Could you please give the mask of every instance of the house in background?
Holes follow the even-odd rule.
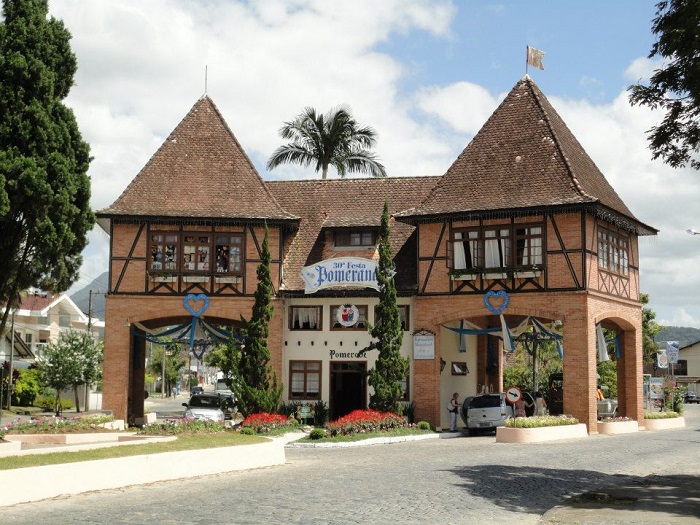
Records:
[[[44,349],[48,344],[58,342],[62,334],[69,331],[90,332],[94,342],[100,341],[104,328],[104,321],[97,319],[91,319],[65,294],[56,295],[36,289],[31,289],[21,296],[21,302],[15,310],[10,312],[5,333],[0,339],[0,363],[9,362],[13,369],[25,369],[42,358]],[[0,313],[4,313],[6,306],[1,306]],[[11,350],[14,342],[14,352]],[[90,405],[95,408],[94,402]]]
[[[687,386],[688,390],[693,392],[700,393],[700,340],[679,349],[679,354],[678,363],[674,365],[672,372],[678,384]],[[671,373],[670,367],[668,372]]]

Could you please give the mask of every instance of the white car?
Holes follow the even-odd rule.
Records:
[[[511,405],[505,402],[505,393],[494,393],[475,396],[466,398],[462,406],[461,416],[469,434],[471,435],[480,430],[494,431],[497,427],[505,425],[505,421],[513,417],[513,410]]]
[[[223,423],[225,418],[222,408],[222,398],[217,394],[198,394],[192,395],[188,403],[182,403],[186,408],[184,416],[187,419],[202,420],[208,420]]]

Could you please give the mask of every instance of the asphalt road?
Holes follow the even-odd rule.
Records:
[[[648,475],[667,475],[669,487],[659,500],[659,509],[672,507],[675,500],[688,494],[682,487],[692,484],[696,489],[700,480],[700,405],[686,405],[686,429],[604,436],[542,444],[496,444],[493,435],[346,448],[288,448],[286,465],[249,471],[86,494],[0,509],[0,522],[18,524],[182,524],[276,524],[299,523],[330,524],[431,524],[435,523],[538,524],[545,513],[571,496],[606,486],[643,482]],[[695,507],[684,519],[700,520],[700,511]]]

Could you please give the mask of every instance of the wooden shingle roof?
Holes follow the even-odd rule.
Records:
[[[211,99],[206,95],[199,99],[141,171],[112,205],[97,212],[98,217],[135,217],[140,216],[173,218],[265,220],[270,221],[294,221],[298,218],[286,212],[274,198]]]
[[[423,203],[414,209],[398,213],[395,218],[409,222],[417,222],[448,215],[471,216],[517,210],[570,207],[592,207],[612,222],[622,223],[629,229],[641,235],[655,234],[656,230],[638,221],[618,195],[534,82],[527,76],[518,82],[469,144],[458,157]]]
[[[390,213],[417,206],[428,194],[438,181],[439,177],[388,177],[384,178],[374,178],[280,181],[267,181],[268,186],[282,207],[301,218],[298,230],[285,257],[283,290],[303,290],[304,284],[300,273],[301,267],[318,261],[324,240],[322,234],[325,228],[368,227],[379,228],[385,199],[388,203]],[[413,226],[391,220],[390,224],[392,253],[395,258],[400,257],[403,249],[414,230]],[[415,267],[415,252],[412,252],[402,266],[402,272],[409,265]],[[397,275],[397,289],[401,286]],[[409,277],[408,281],[415,283],[415,279]]]

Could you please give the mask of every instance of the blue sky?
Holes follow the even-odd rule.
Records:
[[[264,179],[315,178],[313,171],[285,166],[268,173],[264,162],[282,141],[276,131],[308,105],[323,111],[340,104],[349,104],[358,122],[374,127],[378,133],[377,153],[391,176],[442,175],[524,73],[526,45],[545,51],[544,71],[531,68],[528,72],[638,219],[661,230],[658,236],[640,240],[641,291],[651,294],[651,306],[662,324],[700,327],[700,238],[685,234],[687,227],[699,228],[700,177],[689,169],[673,170],[651,158],[644,133],[662,118],[647,108],[631,108],[625,88],[639,79],[646,79],[659,64],[646,58],[655,39],[650,30],[656,2],[645,0],[530,1],[276,0],[255,1],[215,0],[193,2],[186,0],[52,0],[49,12],[62,19],[72,34],[79,67],[75,85],[67,101],[74,109],[84,137],[92,146],[93,207],[100,210],[113,202],[204,92],[206,67],[208,92]],[[105,233],[93,231],[78,285],[84,286],[107,269],[108,247]]]

